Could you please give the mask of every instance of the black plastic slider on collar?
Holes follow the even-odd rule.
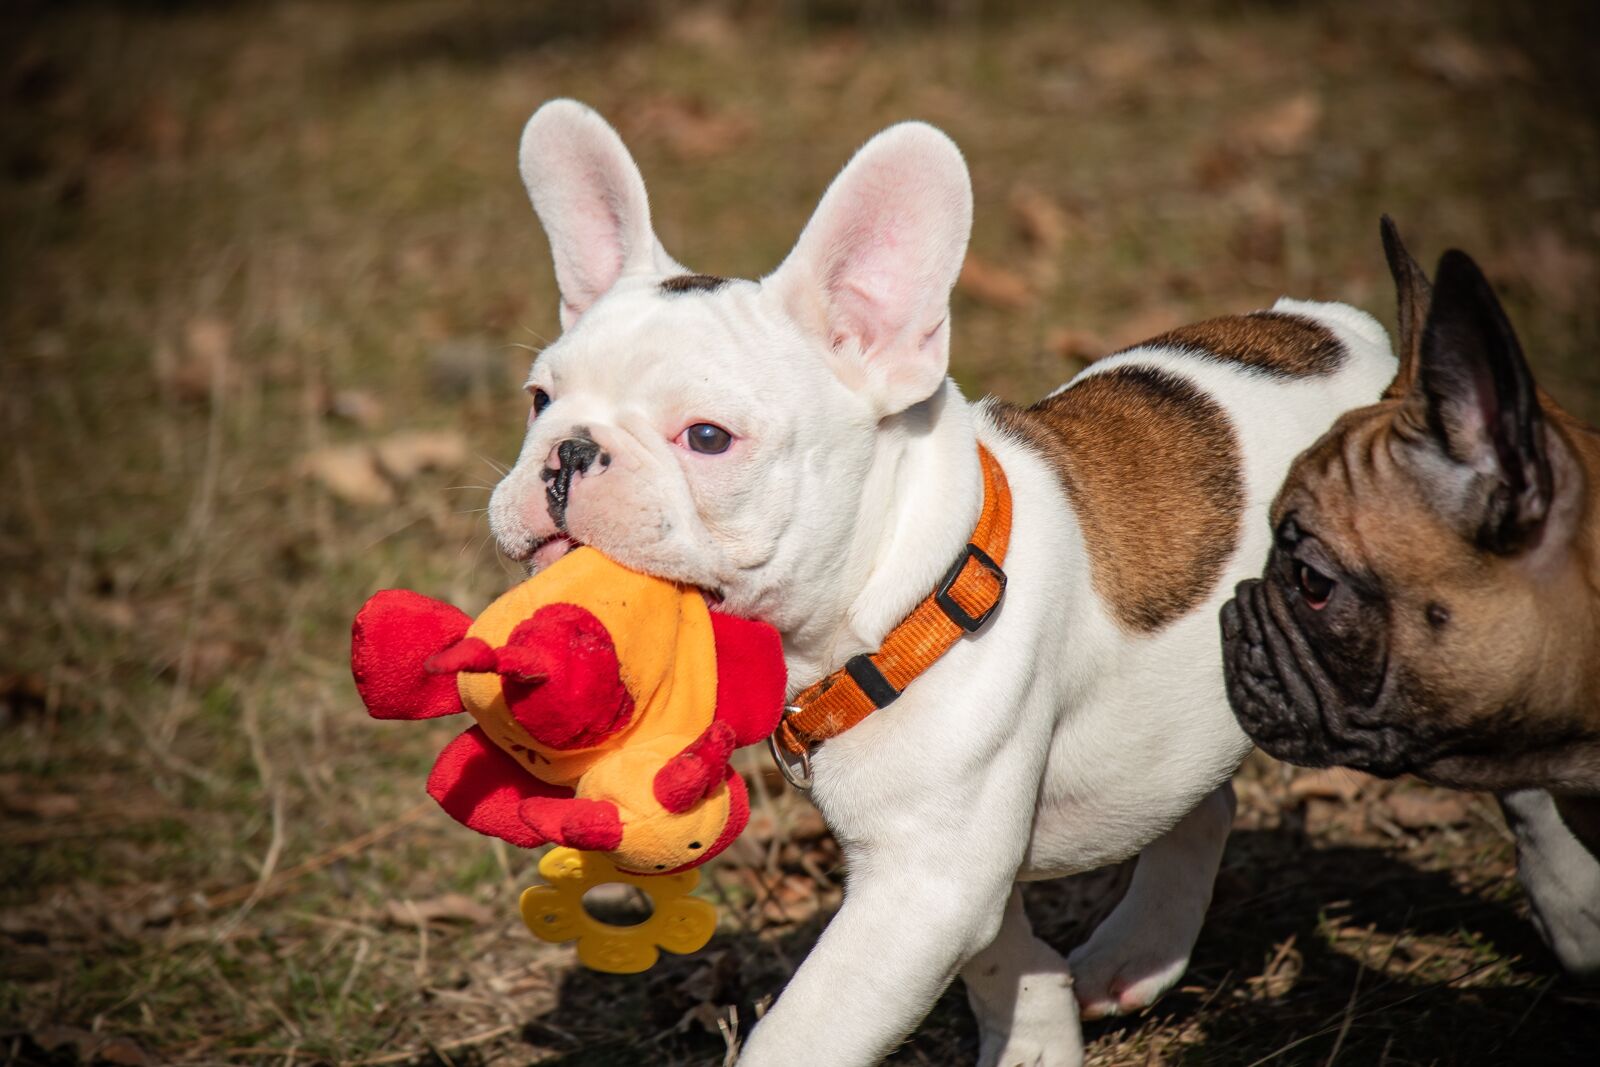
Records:
[[[864,695],[880,710],[897,699],[901,691],[894,688],[868,654],[862,653],[851,658],[844,664],[844,670],[857,683]]]

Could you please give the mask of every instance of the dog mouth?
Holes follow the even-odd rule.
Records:
[[[543,570],[585,543],[564,532],[556,532],[534,540],[528,546],[520,559],[530,576]],[[698,586],[694,587],[704,600],[708,609],[714,611],[721,609],[725,599],[725,592],[721,588]]]
[[[538,539],[533,542],[522,561],[531,573],[543,570],[566,555],[581,544],[564,532],[557,532]]]
[[[1307,767],[1348,766],[1385,778],[1408,770],[1404,740],[1393,724],[1383,720],[1383,698],[1369,708],[1352,706],[1325,675],[1306,640],[1290,620],[1281,620],[1273,610],[1269,586],[1258,579],[1241,583],[1221,611],[1224,675],[1227,695],[1239,725],[1259,747],[1280,760]]]

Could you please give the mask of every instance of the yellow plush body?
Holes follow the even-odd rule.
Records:
[[[573,788],[577,797],[615,803],[623,823],[622,845],[604,854],[622,869],[644,872],[682,867],[699,859],[728,823],[731,800],[725,783],[688,811],[677,815],[662,807],[651,791],[655,772],[702,734],[712,721],[717,697],[716,653],[710,614],[699,592],[624,568],[592,548],[576,548],[537,577],[509,590],[481,613],[466,633],[496,647],[505,644],[513,629],[546,604],[576,603],[595,615],[612,636],[624,682],[636,705],[627,725],[594,747],[562,750],[542,745],[511,716],[498,674],[464,671],[456,678],[462,703],[492,741],[541,781]]]

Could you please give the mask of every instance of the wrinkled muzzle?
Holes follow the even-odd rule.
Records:
[[[494,488],[489,511],[491,529],[502,552],[536,573],[579,545],[590,545],[625,566],[649,574],[708,587],[716,584],[706,537],[696,536],[701,528],[686,481],[671,454],[659,454],[620,428],[596,425],[574,425],[528,442],[515,468]]]
[[[1224,676],[1228,698],[1240,726],[1259,747],[1280,760],[1307,767],[1347,766],[1387,778],[1403,772],[1409,765],[1410,738],[1404,724],[1388,720],[1382,695],[1371,708],[1352,705],[1322,669],[1307,639],[1269,583],[1253,579],[1239,583],[1234,596],[1221,609]]]

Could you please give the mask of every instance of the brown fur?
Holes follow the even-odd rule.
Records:
[[[1330,373],[1336,370],[1344,359],[1345,349],[1329,329],[1310,319],[1282,312],[1264,311],[1243,315],[1224,316],[1181,327],[1143,343],[1139,346],[1168,346],[1222,361],[1237,363],[1281,377],[1303,377]]]
[[[1092,563],[1094,586],[1119,624],[1134,632],[1153,632],[1195,607],[1212,589],[1237,542],[1243,491],[1238,448],[1225,415],[1215,403],[1183,380],[1148,367],[1126,367],[1091,376],[1028,409],[998,404],[994,412],[1000,426],[1035,448],[1055,468],[1074,504]]]
[[[1416,769],[1421,776],[1443,784],[1484,790],[1524,784],[1600,792],[1600,493],[1600,435],[1540,394],[1557,466],[1557,495],[1576,511],[1564,521],[1553,513],[1552,538],[1566,525],[1571,543],[1539,546],[1529,554],[1506,557],[1483,550],[1465,539],[1428,505],[1405,453],[1422,432],[1401,400],[1390,400],[1345,415],[1323,440],[1297,460],[1271,512],[1275,529],[1291,512],[1350,571],[1372,575],[1389,600],[1389,662],[1405,666],[1408,714],[1433,717],[1440,728],[1482,736],[1488,749],[1482,757],[1453,755]],[[1430,608],[1448,616],[1443,626],[1429,621]]]
[[[705,292],[713,292],[727,284],[728,278],[703,274],[686,274],[667,278],[661,282],[659,287],[663,293],[669,294],[700,291]]]

